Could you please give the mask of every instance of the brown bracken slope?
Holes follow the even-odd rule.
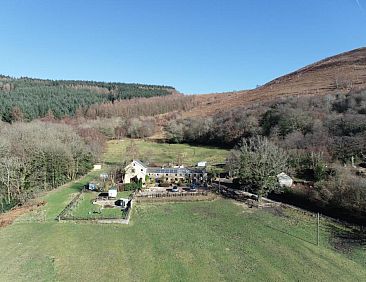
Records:
[[[324,95],[340,93],[347,93],[351,90],[357,91],[366,88],[366,48],[361,48],[330,57],[273,80],[262,86],[257,89],[217,94],[212,94],[196,95],[198,105],[183,115],[187,117],[195,116],[211,115],[237,107],[247,106],[262,102],[279,99],[289,96],[318,95]]]

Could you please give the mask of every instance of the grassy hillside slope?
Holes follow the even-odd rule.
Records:
[[[140,159],[145,162],[164,164],[172,163],[176,164],[178,158],[180,158],[185,166],[191,166],[200,161],[207,161],[209,165],[224,162],[229,153],[228,150],[213,147],[193,146],[186,144],[176,144],[156,143],[151,141],[128,139],[122,140],[114,140],[108,142],[108,149],[105,155],[105,159],[107,163],[116,164],[120,163],[123,158],[133,158],[133,155],[131,151],[131,146],[135,148],[135,158]]]
[[[197,202],[174,204],[138,204],[134,207],[130,225],[112,225],[61,223],[54,221],[54,217],[58,214],[80,188],[100,172],[92,172],[84,178],[45,195],[43,199],[47,201],[47,205],[38,210],[20,217],[14,224],[0,229],[0,248],[3,259],[0,264],[0,281],[191,281],[336,281],[362,281],[366,275],[366,251],[364,247],[355,245],[341,252],[335,250],[333,242],[339,239],[338,233],[347,234],[348,230],[335,225],[323,219],[321,223],[321,247],[316,246],[315,218],[290,210],[261,210],[251,209],[239,203],[223,199],[210,202]],[[110,144],[105,161],[114,162],[111,157],[116,150],[115,144]],[[215,149],[210,152],[215,155]]]

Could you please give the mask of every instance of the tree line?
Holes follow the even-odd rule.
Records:
[[[2,121],[9,122],[26,120],[29,121],[41,117],[52,115],[57,118],[61,118],[67,116],[74,116],[78,109],[87,112],[90,106],[106,103],[112,104],[121,100],[143,97],[166,96],[175,92],[174,88],[167,86],[161,86],[137,84],[96,82],[92,81],[77,81],[71,80],[67,81],[57,80],[45,80],[26,78],[20,78],[18,79],[4,76],[0,76],[0,117]],[[88,111],[93,112],[94,108]]]
[[[104,146],[103,140],[92,138],[88,138],[93,134],[83,132],[82,130],[78,133],[76,129],[64,124],[57,124],[41,122],[5,124],[0,124],[0,210],[3,211],[17,204],[23,203],[40,191],[46,191],[55,188],[84,174],[91,169],[93,163]]]

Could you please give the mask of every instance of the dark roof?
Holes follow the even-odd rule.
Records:
[[[202,173],[205,171],[200,169],[181,168],[168,168],[152,167],[148,167],[147,169],[147,173],[160,173],[177,174],[196,173]]]
[[[204,173],[205,171],[204,169],[194,168],[173,168],[167,167],[168,168],[155,167],[148,167],[143,163],[139,160],[132,160],[135,162],[146,168],[147,168],[147,173],[160,173],[177,174],[196,173]]]
[[[152,167],[148,167],[147,169],[147,173],[163,173],[178,174],[182,174],[189,173],[190,171],[189,169],[185,168],[168,168]]]

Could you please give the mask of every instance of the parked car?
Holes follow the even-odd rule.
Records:
[[[179,192],[179,190],[177,186],[173,186],[172,190],[170,191],[175,192]]]
[[[191,184],[189,190],[191,192],[196,192],[197,190],[197,185],[195,184]]]

